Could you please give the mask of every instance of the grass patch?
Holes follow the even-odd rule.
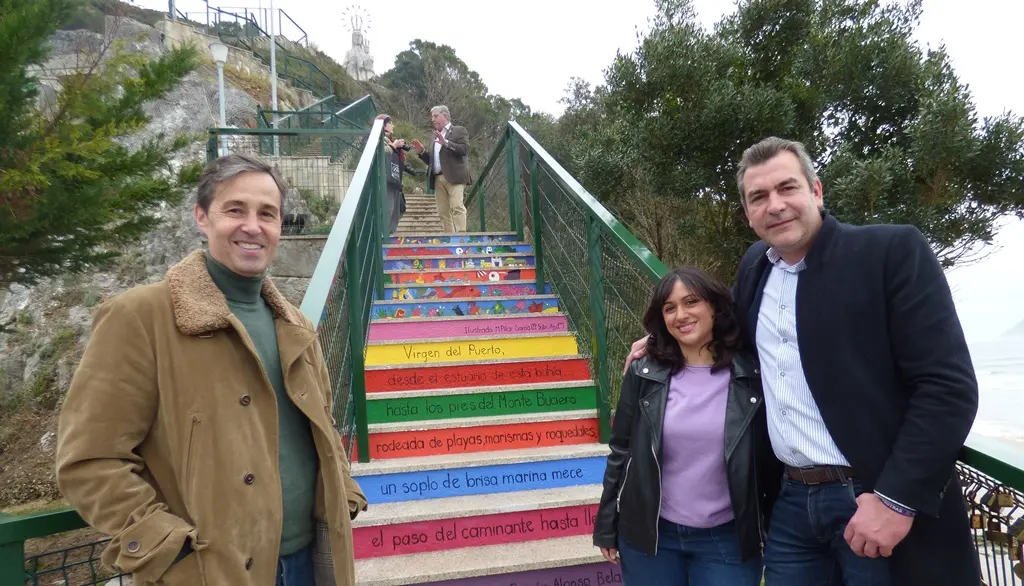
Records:
[[[311,214],[314,215],[320,224],[325,224],[330,222],[337,214],[340,208],[340,204],[335,199],[326,197],[322,197],[314,190],[307,188],[297,188],[300,197],[305,203]]]

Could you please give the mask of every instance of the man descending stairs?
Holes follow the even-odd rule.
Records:
[[[572,328],[549,286],[537,287],[532,246],[516,241],[514,234],[399,234],[384,250],[386,298],[374,304],[366,356],[366,379],[370,464],[354,463],[352,470],[370,502],[369,510],[356,518],[354,532],[357,582],[363,585],[441,584],[447,586],[622,583],[618,568],[604,562],[590,540],[608,448],[598,442],[597,393],[586,357],[580,355]]]
[[[436,198],[432,195],[415,195],[405,194],[407,211],[400,218],[396,233],[414,233],[418,234],[429,233],[441,233],[442,227],[436,204]]]

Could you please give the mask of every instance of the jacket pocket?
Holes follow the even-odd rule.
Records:
[[[191,417],[184,471],[184,480],[182,494],[187,509],[192,517],[192,521],[198,526],[199,522],[197,515],[197,504],[194,499],[196,479],[196,469],[198,465],[200,440],[202,420],[202,416],[194,412]]]
[[[198,586],[205,583],[200,567],[198,556],[201,554],[193,550],[189,555],[170,566],[156,583],[158,586]]]

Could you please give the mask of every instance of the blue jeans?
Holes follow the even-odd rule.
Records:
[[[279,557],[276,573],[276,586],[315,586],[313,559],[313,544],[310,545],[292,554]]]
[[[740,563],[739,545],[734,521],[712,528],[689,528],[660,518],[658,528],[659,532],[658,549],[655,556],[649,555],[633,547],[620,536],[619,547],[623,586],[759,586],[762,573],[762,564],[759,558]]]
[[[862,493],[857,479],[813,485],[807,485],[784,477],[780,494],[774,506],[764,554],[766,586],[890,586],[888,562],[886,558],[868,558],[855,555],[845,540],[844,530],[857,508],[855,499]]]

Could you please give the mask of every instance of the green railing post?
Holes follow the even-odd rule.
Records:
[[[535,266],[537,289],[537,294],[544,294],[544,271],[542,237],[541,204],[541,195],[539,191],[539,180],[537,174],[538,167],[536,153],[530,149],[528,162],[530,178],[529,190],[531,197],[531,207],[533,244],[535,260]]]
[[[478,189],[478,204],[480,220],[480,232],[486,232],[486,220],[485,201],[486,189],[482,184]],[[481,176],[478,181],[484,181],[485,177]]]
[[[381,140],[377,148],[376,157],[378,169],[374,190],[371,194],[368,211],[374,214],[376,231],[370,245],[375,249],[373,253],[377,255],[375,262],[376,296],[379,301],[384,299],[384,290],[385,281],[383,257],[383,246],[387,241],[390,232],[388,208],[387,181],[388,174],[385,142]]]
[[[519,163],[518,140],[510,126],[506,133],[506,174],[508,189],[510,224],[509,229],[516,232],[518,241],[524,240],[521,206],[521,189],[519,169]]]
[[[210,163],[218,158],[218,135],[214,132],[210,132],[207,143],[207,162]]]
[[[0,544],[0,584],[22,585],[25,581],[25,562],[24,541],[19,541],[21,540]]]
[[[363,462],[370,462],[365,385],[365,376],[364,351],[365,339],[362,320],[363,306],[361,277],[363,250],[365,239],[361,229],[362,220],[357,212],[355,220],[354,231],[345,251],[347,267],[347,296],[349,323],[349,339],[351,358],[351,368],[350,377],[355,413],[358,461]]]
[[[591,353],[597,372],[596,380],[599,427],[599,441],[606,444],[610,438],[610,377],[608,369],[608,356],[601,243],[601,222],[596,216],[588,215],[587,224],[587,240],[589,275],[589,292],[591,325],[593,333]]]

